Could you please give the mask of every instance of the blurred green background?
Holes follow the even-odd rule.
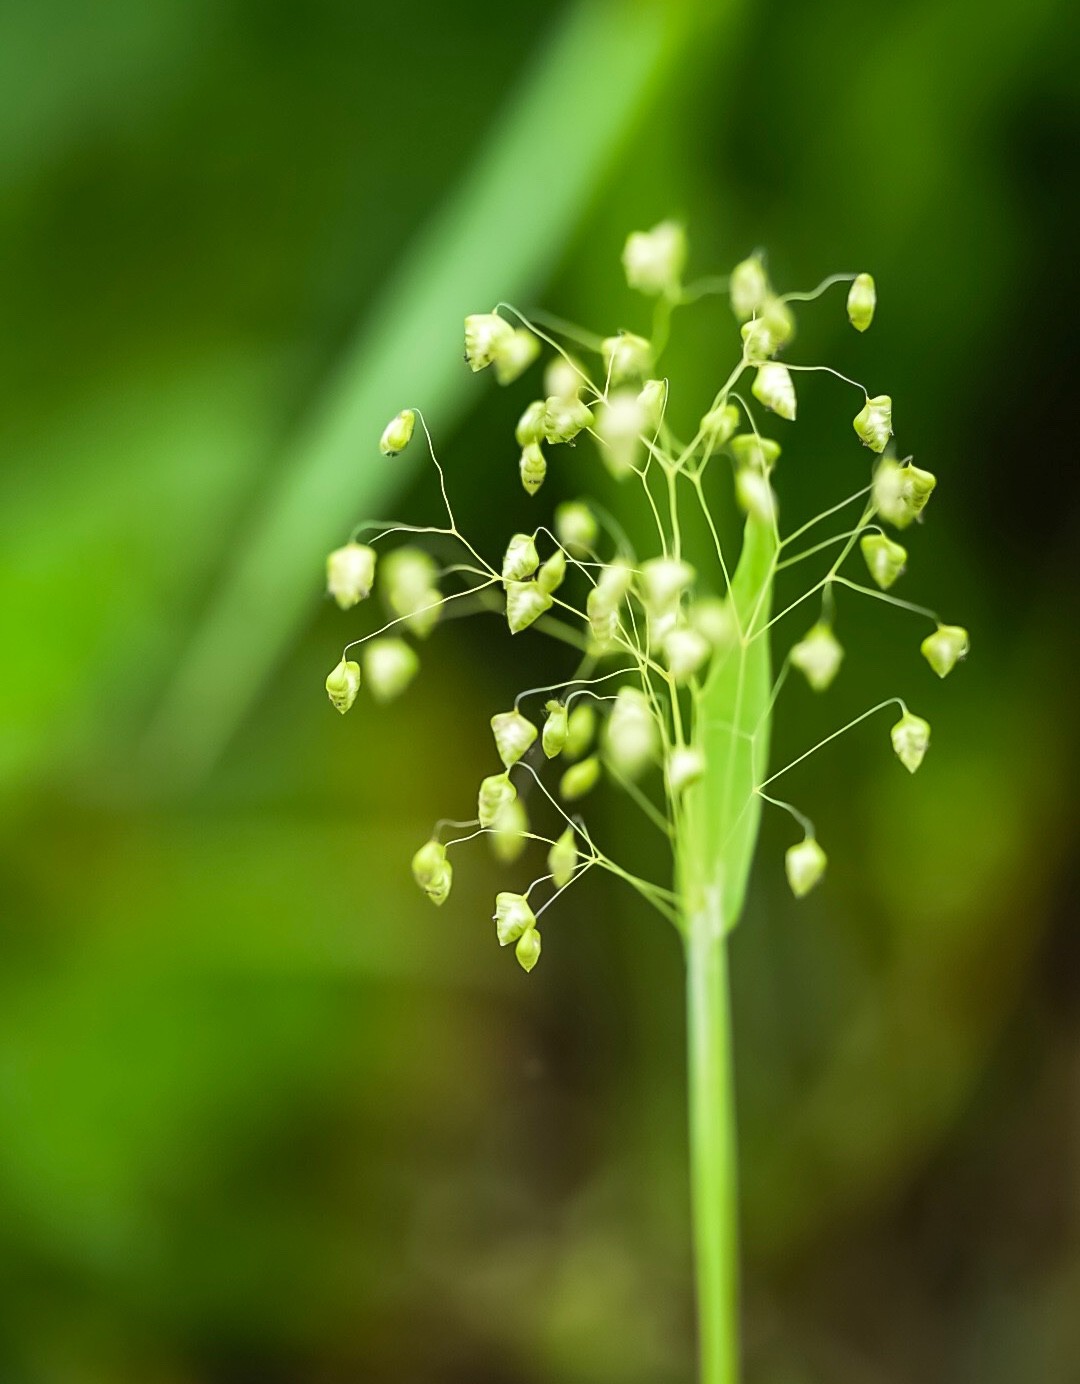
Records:
[[[785,781],[831,851],[828,884],[796,908],[779,868],[791,822],[767,816],[750,907],[734,944],[749,1384],[1076,1384],[1080,1365],[1080,996],[1075,843],[1078,492],[1074,428],[1080,89],[1068,0],[519,4],[244,0],[8,0],[0,11],[0,234],[3,266],[0,683],[0,1378],[6,1384],[674,1383],[692,1378],[681,970],[675,934],[616,887],[585,881],[546,926],[544,963],[528,981],[494,945],[490,897],[514,882],[477,848],[461,855],[454,898],[436,915],[408,879],[408,857],[439,815],[465,816],[476,779],[491,769],[487,721],[519,688],[551,679],[551,648],[513,643],[493,619],[451,624],[429,642],[422,679],[399,705],[335,716],[321,688],[346,631],[368,627],[321,599],[321,560],[365,513],[436,514],[431,477],[374,454],[383,421],[407,402],[428,410],[465,526],[488,551],[597,475],[585,456],[558,459],[537,502],[520,492],[510,431],[530,386],[499,393],[460,363],[460,316],[505,297],[603,329],[648,327],[617,263],[625,232],[676,214],[690,227],[693,273],[720,272],[761,244],[782,288],[807,288],[832,270],[873,270],[881,301],[873,331],[855,340],[836,296],[802,313],[795,360],[828,360],[895,396],[900,442],[941,479],[903,591],[971,627],[974,655],[941,687],[916,655],[918,624],[840,600],[846,671],[824,702],[796,688],[779,703],[777,764],[892,691],[934,722],[935,747],[916,780],[902,773],[871,722]],[[786,512],[806,515],[854,487],[850,395],[815,379],[779,483]],[[669,369],[692,412],[727,372],[737,338],[720,302],[680,317]],[[652,848],[624,800],[596,798],[596,833],[641,858]]]

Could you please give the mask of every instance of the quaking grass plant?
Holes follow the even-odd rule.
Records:
[[[380,702],[402,693],[419,670],[418,654],[404,636],[425,640],[452,603],[504,612],[512,633],[536,630],[579,652],[577,668],[545,687],[526,689],[492,717],[493,753],[502,765],[479,783],[475,817],[440,823],[412,859],[414,879],[435,905],[445,904],[453,882],[452,851],[485,835],[502,861],[513,865],[533,842],[546,851],[546,867],[519,892],[499,892],[494,913],[497,940],[531,973],[541,957],[540,917],[587,872],[600,869],[637,891],[681,935],[686,959],[693,1226],[702,1382],[731,1384],[738,1378],[737,1202],[727,940],[742,914],[763,803],[789,812],[800,833],[785,854],[787,880],[799,899],[822,880],[827,858],[808,817],[774,793],[786,771],[863,721],[892,711],[891,742],[898,760],[913,773],[926,755],[931,727],[898,697],[888,697],[778,769],[768,767],[771,721],[791,669],[824,693],[838,675],[844,652],[833,629],[837,588],[889,604],[930,623],[920,649],[933,670],[943,678],[968,651],[967,631],[891,594],[908,561],[905,548],[889,533],[921,520],[936,477],[893,453],[892,403],[826,365],[779,363],[795,334],[793,307],[847,284],[847,317],[860,333],[872,325],[877,295],[870,275],[832,275],[808,293],[775,293],[760,255],[745,259],[725,278],[683,285],[687,244],[681,226],[668,222],[628,237],[622,259],[629,286],[656,300],[651,339],[624,332],[602,339],[570,327],[549,333],[506,304],[465,319],[465,359],[474,372],[490,368],[502,386],[519,379],[548,347],[543,396],[527,406],[516,428],[521,483],[535,497],[544,483],[551,451],[589,437],[601,465],[638,495],[656,532],[652,552],[637,553],[615,521],[587,498],[559,504],[549,525],[512,535],[498,565],[483,557],[459,527],[426,420],[409,408],[388,423],[379,445],[387,457],[409,445],[418,421],[439,480],[446,523],[361,525],[327,560],[329,594],[347,610],[379,587],[390,617],[384,626],[347,644],[325,687],[339,712],[351,709],[363,683]],[[782,445],[761,430],[770,414],[786,429],[796,418],[798,373],[824,370],[860,396],[853,431],[873,456],[866,483],[791,532],[781,534],[774,486]],[[670,385],[659,366],[675,310],[726,291],[742,345],[691,439],[681,440],[666,421]],[[673,878],[664,884],[642,878],[595,839],[579,804],[603,782],[624,793],[670,842]],[[731,475],[722,500],[744,514],[740,550],[727,552],[703,481],[717,465]],[[683,554],[687,507],[700,511],[712,540],[707,571],[698,573]],[[774,581],[784,568],[812,569],[824,567],[784,609],[774,610]],[[818,613],[783,650],[774,676],[772,645],[817,602]],[[442,566],[418,540],[457,547],[456,560]],[[525,790],[552,826],[532,823],[524,805]],[[847,574],[858,555],[870,582]]]

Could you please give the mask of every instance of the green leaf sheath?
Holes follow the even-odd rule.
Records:
[[[769,743],[768,711],[772,680],[768,635],[760,633],[769,618],[777,543],[774,528],[755,517],[746,522],[743,549],[732,583],[732,594],[745,640],[718,665],[705,688],[699,710],[706,763],[705,777],[687,794],[684,825],[677,844],[678,884],[686,899],[688,918],[708,913],[727,932],[734,927],[741,913],[760,822],[761,801],[753,790],[764,781]]]
[[[732,1056],[727,937],[741,913],[758,833],[761,803],[753,789],[765,779],[771,675],[768,635],[752,636],[768,622],[777,543],[773,527],[753,517],[747,521],[742,555],[731,587],[745,638],[708,682],[701,706],[707,766],[704,779],[688,794],[685,817],[676,846],[687,964],[688,1060],[692,1208],[701,1384],[735,1384],[739,1377],[738,1280],[738,1201],[734,1080]]]

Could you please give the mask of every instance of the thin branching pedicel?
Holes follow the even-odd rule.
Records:
[[[497,563],[480,555],[459,530],[426,420],[419,409],[405,409],[385,427],[379,448],[390,457],[409,445],[417,419],[438,475],[447,522],[439,526],[363,525],[327,561],[327,591],[346,610],[378,590],[391,617],[381,629],[349,643],[326,682],[330,701],[341,713],[353,706],[362,683],[382,702],[406,690],[420,663],[405,634],[423,641],[449,609],[502,609],[514,635],[531,628],[581,652],[572,675],[518,695],[515,705],[492,716],[493,757],[502,763],[477,786],[475,817],[438,827],[413,860],[415,880],[436,905],[444,904],[452,883],[451,849],[486,834],[500,860],[513,864],[531,840],[547,847],[546,869],[519,893],[500,893],[495,912],[497,937],[530,972],[540,956],[539,917],[555,898],[594,867],[625,881],[679,927],[694,904],[678,871],[674,888],[640,878],[599,847],[577,806],[603,779],[622,792],[680,852],[688,790],[708,774],[723,799],[725,768],[708,760],[724,742],[709,721],[714,683],[725,677],[742,691],[743,668],[758,641],[779,639],[782,625],[817,597],[821,610],[790,645],[757,720],[748,726],[737,702],[727,746],[734,762],[737,738],[763,743],[789,666],[823,693],[840,674],[844,652],[834,630],[837,587],[889,603],[932,623],[921,652],[942,678],[968,650],[967,632],[889,593],[905,571],[908,552],[880,526],[901,530],[921,517],[935,485],[934,475],[892,455],[892,402],[822,364],[782,364],[776,357],[795,339],[794,303],[816,300],[837,284],[848,284],[847,318],[862,333],[875,316],[876,290],[870,274],[834,275],[809,293],[776,294],[759,255],[740,262],[727,279],[682,284],[688,246],[681,226],[667,222],[628,238],[622,259],[629,285],[656,300],[651,339],[625,332],[602,338],[574,328],[548,332],[506,304],[465,319],[465,358],[473,372],[491,368],[501,385],[518,379],[548,346],[543,398],[527,405],[516,428],[520,479],[529,496],[541,491],[553,452],[589,433],[600,462],[619,481],[638,488],[657,532],[654,552],[637,554],[613,520],[585,499],[559,504],[549,525],[511,535]],[[797,418],[797,372],[824,370],[861,395],[852,430],[877,460],[861,488],[782,537],[774,485],[782,444],[761,430],[770,412],[786,425]],[[670,384],[658,369],[674,311],[726,289],[743,345],[688,442],[677,439],[666,421]],[[786,809],[803,832],[786,854],[786,871],[793,893],[802,898],[823,876],[827,858],[806,815],[768,792],[791,763],[747,784],[733,768],[721,815],[731,833],[759,799]],[[751,602],[733,598],[737,555],[725,552],[704,489],[705,472],[718,464],[731,471],[733,500],[747,515],[744,547],[761,538],[768,554]],[[927,751],[930,729],[900,698],[889,698],[805,752],[794,764],[863,720],[894,706],[901,712],[890,734],[897,757],[913,773]],[[684,557],[680,518],[686,505],[702,511],[715,549],[707,581]],[[828,568],[783,610],[770,613],[773,577],[817,556]],[[550,836],[533,830],[519,790],[527,786],[555,825]],[[845,569],[857,549],[872,585],[850,579]],[[836,535],[806,537],[830,518],[844,525]],[[383,554],[384,546],[405,534],[410,541]],[[861,502],[855,524],[839,517]]]

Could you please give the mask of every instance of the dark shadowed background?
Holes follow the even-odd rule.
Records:
[[[430,416],[464,525],[488,553],[598,475],[584,448],[560,457],[536,502],[522,494],[510,432],[531,385],[501,393],[460,363],[460,317],[504,297],[608,331],[649,322],[618,266],[624,234],[675,214],[689,225],[693,273],[720,272],[760,245],[781,288],[808,288],[833,270],[872,270],[881,302],[872,332],[856,341],[836,296],[802,313],[799,359],[827,359],[893,394],[901,442],[940,482],[903,591],[971,627],[973,656],[941,686],[917,657],[918,624],[841,601],[847,664],[827,702],[794,688],[778,707],[777,763],[894,690],[934,723],[935,747],[915,780],[897,768],[879,727],[857,730],[790,777],[831,853],[827,884],[797,907],[781,875],[791,822],[767,816],[750,905],[734,946],[748,1381],[760,1384],[1076,1384],[1080,1351],[1080,993],[1075,844],[1078,482],[1075,428],[1080,89],[1067,0],[938,0],[878,7],[850,0],[541,4],[240,0],[9,0],[0,13],[0,240],[3,264],[0,684],[0,1374],[3,1384],[682,1384],[692,1373],[680,954],[674,932],[611,883],[586,881],[546,925],[544,962],[528,980],[494,944],[490,897],[515,882],[477,846],[460,857],[454,896],[437,914],[412,885],[407,862],[437,816],[468,816],[476,781],[491,769],[488,717],[565,666],[542,640],[513,642],[495,618],[450,623],[425,646],[423,677],[398,705],[335,716],[321,687],[344,637],[371,627],[321,598],[322,559],[365,513],[436,516],[436,491],[413,448],[391,467],[373,445],[390,413],[416,403]],[[850,398],[815,378],[779,489],[793,515],[851,490]],[[722,301],[679,318],[669,369],[685,399],[706,400],[728,371],[738,339]],[[624,799],[601,793],[593,806],[598,836],[641,860],[652,847]]]

